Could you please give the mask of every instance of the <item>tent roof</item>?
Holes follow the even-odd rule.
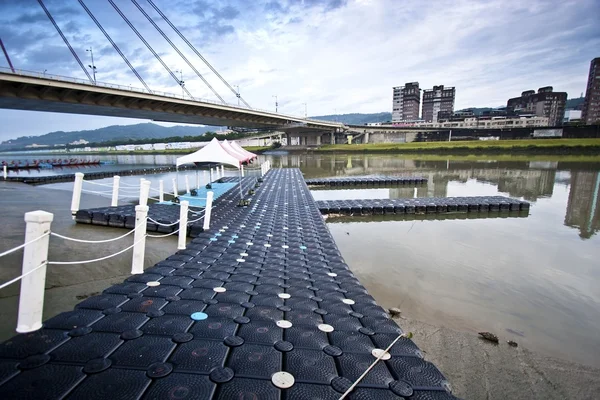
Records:
[[[253,159],[258,157],[257,155],[246,150],[236,142],[234,141],[228,143],[236,150],[241,153],[249,156]]]
[[[250,160],[252,158],[247,155],[243,154],[240,152],[234,149],[231,145],[227,140],[224,140],[221,144],[224,150],[237,159],[241,162],[246,162]]]
[[[212,165],[223,164],[235,166],[236,168],[240,168],[240,160],[230,154],[224,149],[216,138],[213,138],[211,142],[196,152],[180,157],[176,158],[176,166],[193,163],[197,165]]]

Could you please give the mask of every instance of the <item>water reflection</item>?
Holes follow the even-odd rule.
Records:
[[[579,229],[581,239],[587,239],[594,235],[600,228],[600,203],[599,199],[600,193],[600,176],[599,172],[580,171],[574,171],[571,175],[571,183],[564,224],[577,229]]]

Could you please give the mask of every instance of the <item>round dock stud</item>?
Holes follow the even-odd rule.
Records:
[[[328,324],[319,324],[318,327],[319,330],[325,332],[333,332],[334,330],[333,326],[332,326]]]
[[[295,381],[294,376],[287,372],[281,371],[273,374],[271,378],[272,383],[277,387],[282,389],[286,389],[291,387],[292,386],[293,386]]]
[[[382,349],[381,349],[376,348],[372,350],[371,353],[373,356],[373,357],[377,358],[381,356],[381,360],[388,360],[392,357],[391,356],[389,353]]]
[[[280,320],[276,321],[277,326],[284,329],[292,327],[292,323],[290,321],[284,320]]]

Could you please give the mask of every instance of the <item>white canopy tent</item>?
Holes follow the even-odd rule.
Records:
[[[176,163],[177,167],[184,164],[189,164],[193,163],[199,166],[209,166],[207,167],[223,164],[232,165],[239,169],[240,167],[240,160],[232,155],[224,149],[217,139],[213,138],[211,142],[196,152],[177,158]]]
[[[212,184],[212,167],[223,164],[235,166],[240,171],[240,181],[239,185],[240,191],[240,196],[243,200],[243,195],[241,187],[241,164],[247,160],[247,156],[236,153],[232,150],[229,150],[215,138],[213,138],[210,143],[199,150],[193,153],[180,157],[176,159],[176,165],[177,169],[181,165],[192,163],[199,167],[203,167],[210,168],[210,179],[209,184]]]
[[[258,155],[257,155],[246,150],[236,142],[235,141],[231,141],[233,142],[230,142],[231,147],[232,147],[239,152],[243,154],[245,154],[249,156],[253,159],[258,158]]]
[[[231,143],[226,140],[224,140],[221,144],[224,150],[228,152],[228,153],[242,162],[249,162],[252,158],[252,157],[237,150],[232,147]]]

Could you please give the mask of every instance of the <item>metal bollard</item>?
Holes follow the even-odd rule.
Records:
[[[245,176],[244,171],[244,166],[245,165],[241,164],[241,177],[244,177]]]
[[[225,173],[224,169],[224,165],[221,165],[221,177],[224,177],[225,176],[224,171]]]
[[[185,178],[186,195],[187,193],[189,196],[190,192],[191,194],[190,189],[189,177],[186,173]]]
[[[136,229],[134,235],[134,242],[135,244],[133,248],[132,265],[131,274],[139,274],[143,273],[144,266],[146,234],[147,226],[147,216],[149,207],[146,205],[138,205],[135,207],[136,215]]]
[[[180,217],[178,237],[178,249],[181,250],[185,249],[186,247],[187,230],[188,212],[189,201],[182,201],[180,204]]]
[[[200,181],[199,172],[197,171],[195,171],[196,183],[196,189],[199,189],[200,187]]]
[[[176,178],[174,178],[172,179],[173,195],[174,197],[178,197],[178,193],[177,182]]]
[[[4,180],[6,180],[8,175],[7,168],[7,167],[5,164],[3,167],[3,174]]]
[[[24,248],[22,271],[23,274],[27,273],[43,264],[44,266],[22,278],[20,291],[18,317],[17,327],[16,331],[20,333],[31,332],[42,328],[42,322],[46,273],[48,255],[49,235],[29,245]],[[53,220],[53,214],[39,210],[26,213],[24,218],[26,223],[25,243],[32,241],[49,232],[51,223]]]
[[[76,214],[79,209],[83,182],[84,174],[80,172],[75,173],[75,178],[72,199],[71,208],[71,212],[74,220]]]
[[[163,180],[159,180],[159,201],[162,202],[164,201],[164,184]]]
[[[114,207],[118,206],[119,184],[120,186],[120,176],[114,176],[113,179],[113,188],[111,206]]]
[[[204,217],[203,230],[208,230],[210,226],[211,211],[212,207],[213,198],[214,194],[212,190],[207,192],[206,205]]]
[[[147,204],[151,182],[148,180],[142,179],[140,183],[139,205],[146,206]]]

